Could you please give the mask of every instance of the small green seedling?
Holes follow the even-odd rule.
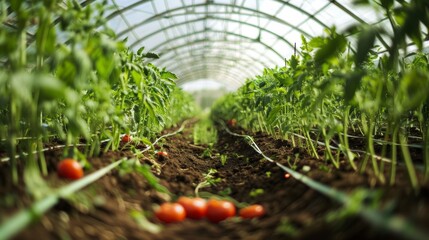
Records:
[[[264,189],[258,188],[256,189],[252,189],[252,190],[249,194],[249,196],[254,197],[264,194]]]
[[[221,156],[220,154],[220,160],[223,167],[226,163],[227,161],[227,155],[222,154]]]

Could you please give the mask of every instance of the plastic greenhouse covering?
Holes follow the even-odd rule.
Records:
[[[160,54],[160,58],[154,63],[161,67],[167,67],[179,76],[179,85],[201,79],[210,79],[216,81],[233,90],[240,86],[247,78],[257,75],[265,67],[271,67],[282,64],[286,58],[293,54],[299,54],[301,41],[301,37],[309,38],[323,34],[324,30],[335,26],[337,31],[342,31],[358,23],[364,23],[369,25],[378,26],[388,32],[392,31],[390,24],[382,12],[371,6],[354,4],[354,1],[312,0],[176,0],[107,0],[108,9],[105,14],[109,26],[116,32],[118,39],[126,39],[129,46],[136,50],[142,47],[149,51]],[[377,43],[381,52],[386,42],[379,36]],[[82,6],[96,3],[96,0],[79,1]]]
[[[284,59],[295,53],[299,53],[299,48],[302,36],[309,38],[323,34],[324,29],[336,26],[337,30],[341,31],[355,24],[364,22],[371,25],[379,25],[388,29],[388,24],[383,14],[363,6],[353,6],[352,1],[298,0],[291,1],[271,0],[189,0],[173,1],[163,0],[149,1],[109,0],[110,10],[107,15],[110,25],[117,33],[119,38],[128,38],[128,42],[135,50],[143,46],[148,50],[159,53],[161,57],[157,63],[161,66],[167,66],[180,76],[180,83],[192,81],[199,79],[211,79],[221,82],[233,89],[241,85],[244,80],[257,74],[265,67],[271,67],[275,65],[281,65]],[[89,4],[94,1],[83,1],[82,4]]]

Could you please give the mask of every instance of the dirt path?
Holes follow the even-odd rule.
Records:
[[[202,157],[207,147],[194,145],[192,141],[192,126],[188,126],[182,133],[166,139],[160,146],[169,153],[168,159],[156,159],[147,153],[140,162],[149,163],[154,160],[161,165],[161,171],[158,176],[161,184],[165,186],[176,196],[193,195],[196,185],[204,179],[203,175],[211,169],[217,169],[213,177],[221,179],[213,186],[201,189],[203,195],[207,193],[221,195],[225,194],[239,202],[252,203],[259,203],[265,206],[267,213],[264,217],[254,220],[242,220],[235,218],[216,224],[203,220],[196,221],[190,220],[175,224],[163,225],[163,230],[158,234],[152,234],[143,230],[130,216],[130,212],[145,210],[151,222],[159,223],[151,214],[154,205],[165,201],[165,195],[156,192],[147,182],[145,178],[137,173],[126,173],[116,170],[75,196],[70,200],[64,200],[37,222],[20,234],[14,239],[61,239],[260,239],[401,239],[373,227],[356,217],[338,214],[339,205],[292,178],[285,179],[283,171],[273,164],[265,160],[241,139],[220,131],[218,143],[214,146],[211,156]],[[328,172],[323,161],[311,158],[303,149],[293,148],[288,141],[273,139],[263,134],[257,133],[254,138],[261,149],[269,156],[287,166],[296,160],[295,168],[302,172],[302,166],[309,166],[311,170],[306,174],[312,178],[346,191],[361,187],[368,187],[371,179],[368,175],[358,175],[346,169]],[[429,198],[426,190],[417,196],[413,195],[408,188],[402,188],[401,182],[396,189],[385,189],[385,196],[396,201],[392,211],[405,214],[423,228],[429,229]],[[123,156],[131,156],[132,152],[127,148],[119,152],[110,152],[90,160],[96,170]],[[52,162],[62,154],[54,151],[47,156]],[[220,161],[221,155],[225,155],[228,159],[223,166]],[[51,179],[58,181],[53,173]]]

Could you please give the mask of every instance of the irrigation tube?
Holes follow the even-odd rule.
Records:
[[[373,157],[377,160],[392,164],[393,164],[391,159],[377,155],[374,155],[370,153],[363,150],[355,149],[350,149],[351,152],[357,153],[361,153],[365,155],[368,155]],[[329,148],[333,150],[342,150],[338,147],[333,146],[331,145],[327,145],[324,143],[323,142],[311,139],[309,140],[321,146],[324,146]],[[415,168],[420,170],[423,171],[425,167],[424,165],[419,164],[415,164]],[[288,132],[290,133],[294,136],[295,136],[302,139],[307,140],[307,138],[299,134]],[[401,162],[395,164],[397,165],[404,166],[405,164]],[[413,147],[410,145],[406,145],[411,147]],[[422,148],[421,145],[420,148]]]
[[[116,167],[126,159],[121,159],[91,174],[86,177],[76,181],[60,189],[56,192],[43,199],[32,204],[28,209],[24,209],[19,212],[10,219],[0,226],[0,239],[7,239],[18,233],[22,229],[38,217],[41,216],[58,202],[60,198],[66,197],[79,190],[102,177]]]
[[[406,221],[406,219],[396,215],[388,217],[382,212],[361,205],[357,213],[358,214],[371,223],[384,229],[402,236],[408,239],[417,240],[427,240],[429,237],[423,232],[416,228],[410,223]],[[223,126],[228,133],[235,136],[243,137],[254,150],[260,154],[267,160],[275,164],[301,182],[313,189],[346,206],[350,206],[353,202],[351,198],[346,194],[342,192],[316,181],[277,162],[268,157],[262,152],[254,141],[251,136],[234,133],[227,128],[222,121]]]
[[[82,146],[86,146],[90,144],[71,144],[69,145],[59,145],[45,148],[39,151],[38,150],[31,152],[34,154],[36,154],[40,152],[44,152],[56,149],[59,149],[67,147]],[[10,160],[10,158],[9,157],[5,157],[0,159],[0,163],[2,162],[6,162]],[[104,143],[110,141],[110,139],[107,139],[100,141],[100,143]],[[15,159],[20,157],[20,155],[15,155]],[[23,151],[23,155],[28,155],[28,153],[24,152]]]
[[[41,152],[49,151],[50,150],[59,149],[67,147],[67,145],[58,145],[56,146],[50,147],[42,149]],[[152,145],[156,144],[159,140],[165,137],[169,137],[169,136],[177,134],[177,132],[173,132],[175,133],[172,133],[164,135],[157,139],[155,141]],[[0,163],[9,161],[10,159],[9,157],[5,157],[0,159]],[[79,146],[86,146],[89,144],[70,144],[72,145],[68,145],[68,147]],[[182,131],[185,125],[188,121],[189,120],[187,120],[182,123],[181,128],[177,131]],[[103,143],[111,141],[110,139],[107,139],[100,141],[100,143]],[[150,145],[148,148],[143,150],[142,152],[146,151],[150,149]],[[21,156],[16,154],[14,158],[18,158]],[[33,151],[33,154],[36,154],[40,151]],[[28,155],[28,153],[23,153],[24,155]],[[131,133],[135,133],[137,132],[133,132]]]
[[[122,163],[130,159],[123,158],[83,178],[61,188],[52,194],[32,204],[29,208],[21,210],[3,223],[0,227],[0,240],[9,239],[19,232],[34,220],[41,216],[56,204],[62,198],[64,198],[85,187],[102,177]],[[152,145],[156,144],[160,139],[172,136],[182,131],[187,121],[184,121],[179,129],[175,132],[163,135],[155,140]],[[149,150],[152,146],[149,146],[140,152],[142,153]]]

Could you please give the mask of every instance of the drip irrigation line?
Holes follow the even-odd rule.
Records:
[[[402,217],[396,215],[388,216],[383,212],[362,205],[361,204],[355,214],[358,214],[369,222],[388,231],[402,236],[408,239],[417,240],[424,240],[429,239],[428,235],[415,227],[412,224]],[[296,179],[311,188],[340,203],[347,207],[353,204],[357,203],[345,193],[330,187],[324,184],[314,180],[275,161],[264,154],[256,144],[251,136],[234,133],[230,131],[222,121],[221,123],[225,130],[230,134],[234,136],[243,137],[250,146],[267,160],[275,164]]]
[[[400,146],[402,144],[398,143],[395,143],[387,141],[380,139],[373,139],[374,142],[380,144],[380,145],[385,144]],[[337,133],[339,134],[344,136],[344,135],[350,138],[360,139],[364,139],[367,137],[362,136],[358,136],[341,133]],[[403,146],[405,146],[413,148],[418,148],[423,149],[423,146],[418,144],[407,144]],[[414,136],[408,136],[406,137],[420,140],[424,139],[422,137]],[[316,129],[313,129],[310,131],[315,132],[320,132]],[[289,133],[291,133],[290,131]]]
[[[48,147],[43,149],[39,151],[36,150],[31,153],[36,154],[40,152],[43,152],[51,150],[64,148],[68,146],[85,146],[89,144],[74,144],[76,145],[70,144],[72,145],[59,145],[51,147]],[[0,159],[0,163],[2,162],[6,162],[10,160],[10,157],[5,157]],[[21,153],[25,156],[29,154],[25,152]],[[15,159],[20,157],[20,155],[15,155]]]
[[[87,143],[83,144],[77,144],[63,145],[59,145],[45,148],[39,151],[33,151],[33,154],[36,154],[40,152],[44,152],[56,149],[59,149],[67,147],[80,146],[86,146],[92,144],[90,143]],[[10,159],[10,157],[5,157],[0,159],[0,163],[9,161]],[[111,139],[103,139],[105,140],[101,140],[100,143],[105,143],[111,141]],[[25,152],[21,153],[25,156],[29,154]],[[20,157],[20,155],[15,155],[15,159]],[[121,136],[125,135],[126,134],[122,134]]]
[[[121,159],[89,175],[66,186],[59,189],[59,190],[45,198],[38,201],[33,204],[27,209],[23,209],[13,216],[0,226],[0,239],[9,239],[20,231],[30,223],[36,219],[40,217],[57,203],[61,198],[65,198],[69,196],[73,193],[83,188],[97,180],[102,177],[116,167],[126,159]]]
[[[350,149],[351,152],[365,154],[363,155],[368,155],[374,157],[374,159],[388,163],[393,164],[391,159],[377,155],[374,155],[366,151],[357,149]],[[333,150],[341,150],[339,146],[334,146],[330,145],[326,146],[327,145],[323,142],[311,139],[309,139],[313,142],[318,144],[319,145],[323,146],[328,147]],[[418,169],[423,171],[425,169],[424,165],[420,164],[415,164],[415,167]],[[307,138],[299,134],[289,132],[293,135],[299,138],[307,140]],[[397,162],[396,165],[404,166],[406,164],[399,162]]]
[[[40,218],[46,212],[59,202],[60,199],[65,198],[94,182],[104,176],[122,163],[132,159],[124,158],[114,162],[103,168],[94,172],[83,178],[75,181],[59,189],[48,196],[32,204],[29,208],[21,210],[0,225],[0,240],[3,240],[11,238],[36,219]],[[169,137],[177,134],[183,130],[188,121],[187,120],[182,123],[180,128],[174,132],[163,135],[155,140],[151,145],[154,145],[163,138]],[[140,152],[142,153],[147,151],[152,147],[149,146]]]

